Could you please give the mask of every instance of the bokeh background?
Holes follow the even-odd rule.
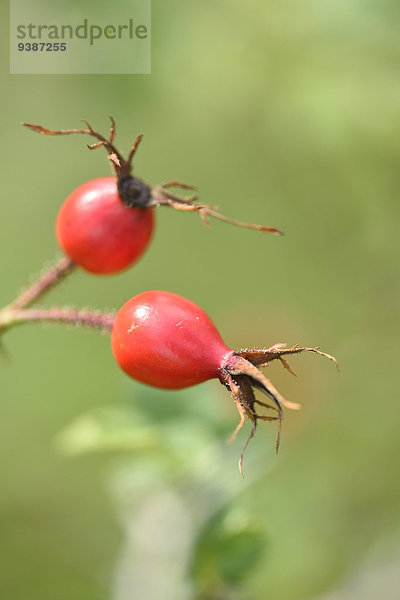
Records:
[[[0,362],[0,531],[1,596],[15,600],[126,600],[135,598],[217,600],[266,598],[332,600],[398,598],[400,549],[399,412],[398,393],[399,278],[399,3],[391,1],[316,1],[230,0],[191,2],[153,0],[152,76],[8,76],[8,13],[2,5],[1,145],[0,260],[1,304],[8,303],[23,284],[59,252],[53,235],[54,218],[64,198],[84,180],[110,173],[104,152],[88,153],[84,138],[44,138],[22,129],[21,120],[56,128],[76,127],[83,116],[100,130],[108,129],[107,114],[117,119],[119,147],[126,150],[139,131],[146,134],[135,163],[136,174],[153,183],[177,178],[195,184],[202,199],[233,217],[280,227],[287,234],[279,239],[215,222],[207,230],[197,216],[158,209],[155,241],[137,266],[121,275],[103,278],[77,273],[45,299],[48,304],[115,308],[141,290],[159,288],[177,292],[198,302],[213,317],[227,343],[234,348],[280,343],[318,345],[339,358],[341,373],[317,355],[293,358],[296,379],[274,363],[267,373],[284,395],[303,404],[302,412],[286,414],[279,457],[274,454],[275,427],[262,423],[245,457],[245,480],[240,479],[236,464],[246,432],[230,447],[224,442],[238,419],[230,398],[216,381],[180,393],[155,391],[128,380],[112,361],[108,337],[85,331],[36,326],[17,327],[3,338],[7,354]]]

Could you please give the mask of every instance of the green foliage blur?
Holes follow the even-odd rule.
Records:
[[[238,474],[237,461],[248,430],[230,447],[225,442],[238,418],[229,394],[215,381],[180,393],[156,391],[128,380],[113,362],[107,337],[81,330],[36,326],[19,327],[4,336],[4,355],[0,359],[0,529],[1,597],[16,600],[126,600],[147,597],[138,594],[144,573],[156,585],[175,574],[175,600],[298,599],[340,600],[398,596],[398,576],[383,576],[400,558],[399,405],[398,401],[399,263],[399,4],[395,2],[231,0],[193,2],[152,0],[152,76],[8,76],[8,15],[2,5],[2,73],[1,116],[2,200],[0,204],[1,305],[11,301],[21,286],[59,252],[54,237],[54,219],[63,200],[79,183],[110,172],[104,151],[88,152],[83,137],[47,138],[22,129],[22,120],[54,128],[77,127],[81,117],[105,132],[109,113],[117,120],[117,146],[126,150],[139,132],[145,135],[135,162],[135,174],[154,184],[177,178],[195,185],[202,200],[234,218],[276,226],[286,233],[280,238],[234,228],[214,221],[207,230],[197,216],[159,208],[154,242],[136,267],[114,277],[98,277],[79,272],[50,294],[45,304],[116,307],[143,289],[167,289],[191,298],[210,314],[231,348],[289,344],[316,345],[339,358],[340,374],[323,358],[307,354],[290,360],[296,379],[274,363],[267,374],[286,398],[302,403],[302,412],[286,412],[279,456],[274,455],[276,427],[261,423],[244,459],[245,480]],[[174,559],[181,571],[165,568],[166,561]]]

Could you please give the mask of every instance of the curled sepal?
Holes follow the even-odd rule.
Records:
[[[285,344],[279,343],[265,349],[248,349],[232,353],[220,373],[220,380],[230,391],[240,416],[240,421],[229,441],[233,441],[245,423],[246,416],[252,421],[252,428],[243,448],[238,463],[240,473],[244,476],[242,467],[244,452],[255,433],[258,420],[278,421],[278,431],[276,443],[276,453],[279,450],[283,412],[283,407],[294,410],[298,410],[300,405],[285,399],[270,381],[261,373],[257,367],[266,367],[273,359],[279,359],[287,370],[294,374],[283,356],[293,354],[305,352],[313,352],[326,357],[338,367],[336,359],[332,356],[321,351],[317,348],[311,348],[296,346],[286,349]],[[260,391],[270,399],[270,403],[263,402],[255,397],[254,389]],[[267,411],[262,413],[257,411],[257,406]]]
[[[287,405],[287,401],[283,397],[268,379],[250,362],[237,354],[232,354],[225,366],[221,371],[220,379],[223,384],[228,388],[233,398],[240,417],[239,423],[229,441],[233,441],[240,430],[244,426],[246,415],[252,422],[252,430],[242,450],[238,464],[240,473],[243,475],[242,465],[244,453],[250,440],[254,436],[258,419],[271,421],[278,420],[278,432],[276,444],[276,452],[279,448],[281,425],[283,410],[282,406]],[[254,389],[257,389],[264,393],[272,402],[267,403],[257,399],[254,393]],[[263,414],[257,411],[256,406],[262,407],[268,411],[272,411],[272,414]]]
[[[110,128],[108,138],[93,129],[91,125],[84,119],[80,119],[88,128],[81,128],[54,130],[38,125],[29,123],[22,123],[22,125],[33,131],[43,135],[49,135],[54,136],[61,135],[82,134],[90,136],[98,140],[93,144],[87,146],[91,151],[100,147],[104,147],[108,154],[110,160],[117,176],[119,178],[129,175],[132,169],[132,161],[138,147],[143,138],[142,134],[137,137],[131,148],[127,159],[125,159],[115,146],[114,143],[116,128],[114,119],[110,115]]]

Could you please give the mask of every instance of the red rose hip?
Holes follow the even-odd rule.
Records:
[[[137,261],[146,249],[151,239],[154,227],[154,214],[152,208],[132,208],[125,205],[118,194],[116,177],[104,177],[88,181],[73,191],[61,207],[56,221],[56,234],[59,244],[66,254],[77,264],[91,273],[102,274],[116,273],[127,268]]]
[[[298,347],[286,348],[284,344],[276,344],[266,349],[243,350],[236,353],[227,347],[213,323],[204,311],[190,300],[169,292],[154,290],[141,293],[124,304],[115,317],[111,337],[112,351],[119,366],[130,376],[139,381],[156,387],[168,389],[182,389],[216,377],[231,392],[240,416],[240,422],[233,436],[234,438],[248,416],[254,425],[245,446],[254,434],[258,419],[267,420],[278,420],[280,425],[282,417],[282,406],[299,409],[299,405],[286,401],[273,385],[256,367],[267,366],[273,359],[280,359],[285,367],[290,370],[282,356],[309,351],[334,359],[315,348]],[[255,388],[265,394],[272,402],[266,403],[255,398]],[[260,414],[256,409],[256,404],[273,413]],[[239,463],[240,471],[242,464],[242,453]],[[280,445],[278,432],[277,449]]]
[[[112,347],[113,353],[120,367],[134,379],[153,386],[168,389],[180,389],[197,384],[209,379],[219,377],[219,369],[227,358],[232,353],[222,340],[214,324],[201,308],[189,300],[173,293],[153,290],[142,293],[129,300],[117,313],[112,332]]]

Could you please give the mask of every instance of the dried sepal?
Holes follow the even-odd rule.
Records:
[[[336,360],[333,356],[321,351],[318,347],[302,347],[296,344],[288,349],[284,343],[278,343],[266,349],[243,349],[235,353],[249,361],[254,365],[261,367],[265,367],[273,360],[280,359],[285,368],[294,374],[286,361],[281,357],[295,354],[299,354],[305,352],[313,352],[326,358],[333,362],[338,370],[338,364]]]
[[[194,202],[197,196],[182,197],[169,193],[164,185],[153,188],[152,192],[153,206],[169,206],[176,210],[198,212],[205,225],[208,226],[208,216],[224,222],[238,227],[245,228],[276,235],[283,235],[283,232],[274,227],[260,225],[245,222],[230,218],[217,212],[214,207],[207,205]],[[178,184],[176,187],[181,187],[184,189],[194,189],[190,186]]]
[[[91,136],[97,140],[94,144],[88,145],[89,150],[94,150],[104,146],[108,154],[109,158],[118,180],[118,192],[122,201],[129,206],[135,208],[145,208],[159,206],[167,206],[176,210],[194,212],[198,212],[204,224],[208,227],[208,218],[210,217],[238,227],[250,229],[275,235],[283,235],[278,228],[245,222],[230,218],[219,213],[214,207],[196,202],[196,196],[192,195],[186,197],[174,194],[169,191],[170,187],[180,188],[184,190],[192,190],[193,186],[174,180],[158,186],[152,187],[138,178],[132,176],[132,161],[143,136],[139,135],[134,142],[126,160],[114,145],[116,130],[114,118],[110,117],[111,123],[108,138],[96,131],[86,120],[82,119],[87,128],[53,130],[34,124],[22,123],[22,125],[40,134],[55,136],[59,135],[82,134]]]
[[[132,169],[132,159],[143,136],[139,135],[136,139],[130,151],[128,160],[125,160],[113,143],[115,138],[116,128],[114,119],[110,116],[110,123],[109,137],[107,138],[92,128],[88,121],[81,119],[88,129],[79,128],[55,130],[49,129],[39,125],[27,123],[22,123],[22,125],[40,134],[55,136],[62,135],[81,134],[88,135],[95,138],[97,142],[87,146],[91,150],[104,146],[118,178],[129,175]]]
[[[238,411],[240,419],[238,424],[228,441],[230,443],[236,440],[237,435],[245,423],[246,415],[252,422],[252,427],[251,432],[246,441],[242,449],[238,462],[239,471],[243,478],[243,459],[245,451],[256,430],[258,416],[254,408],[256,401],[255,395],[250,382],[245,375],[241,375],[234,377],[225,369],[221,375],[221,380],[231,393]]]
[[[265,377],[258,368],[267,366],[272,360],[279,359],[283,365],[290,373],[294,374],[289,365],[283,356],[305,352],[314,352],[329,359],[338,367],[336,358],[315,348],[301,347],[297,345],[287,349],[285,344],[279,343],[265,349],[248,349],[233,353],[229,358],[220,375],[220,380],[229,389],[239,413],[240,420],[229,441],[234,441],[237,435],[245,423],[246,417],[252,422],[252,428],[242,450],[238,464],[240,473],[243,477],[243,455],[256,430],[258,420],[278,421],[278,431],[276,443],[276,453],[279,450],[283,412],[283,407],[293,410],[298,410],[300,405],[285,399],[275,387],[269,379]],[[273,403],[267,403],[256,398],[255,390],[262,391]],[[269,411],[273,411],[273,415],[257,412],[257,406]]]

